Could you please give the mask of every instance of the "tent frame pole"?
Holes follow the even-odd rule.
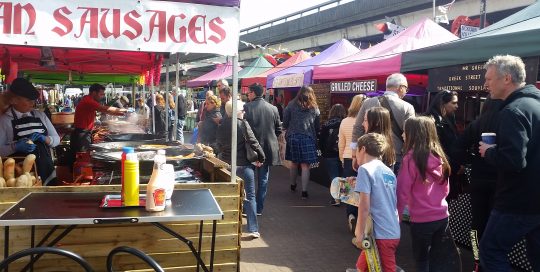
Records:
[[[170,106],[169,95],[170,91],[169,86],[170,88],[169,79],[169,59],[168,56],[165,60],[166,73],[165,78],[165,106],[165,114],[166,112],[165,118],[166,116],[165,123],[165,137],[166,141],[172,140],[172,136],[170,140],[169,137],[169,114]]]
[[[178,107],[179,109],[178,100],[178,96],[181,95],[179,84],[179,54],[177,53],[174,55],[176,56],[175,73],[175,81],[176,91],[174,99],[175,99],[175,103],[176,107],[174,110],[175,116],[175,120],[176,120],[173,126],[173,137],[175,140],[179,140],[178,137],[178,126],[179,118]],[[183,144],[183,143],[184,142],[180,143]]]
[[[234,55],[232,58],[232,78],[233,82],[232,95],[232,112],[231,116],[232,122],[231,153],[231,182],[236,182],[237,157],[237,126],[238,120],[237,116],[238,110],[237,106],[238,88],[238,55]]]

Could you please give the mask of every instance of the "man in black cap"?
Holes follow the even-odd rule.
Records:
[[[9,92],[12,94],[11,105],[4,115],[0,116],[0,157],[13,156],[25,156],[29,154],[35,154],[38,173],[42,180],[44,185],[53,184],[56,178],[56,174],[52,159],[50,152],[50,148],[59,145],[60,138],[52,124],[43,112],[34,109],[35,101],[39,95],[35,87],[27,80],[23,78],[16,78],[9,87]]]

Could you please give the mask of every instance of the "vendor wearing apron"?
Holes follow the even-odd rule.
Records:
[[[9,90],[13,96],[11,100],[11,106],[0,118],[0,156],[4,157],[11,156],[15,157],[18,156],[23,157],[29,154],[35,154],[38,174],[41,178],[44,185],[54,185],[56,177],[55,169],[50,152],[50,148],[58,145],[60,141],[58,134],[50,121],[43,112],[34,109],[35,101],[39,95],[34,86],[27,80],[23,78],[16,78],[10,86]]]
[[[110,106],[101,105],[100,102],[105,96],[105,86],[98,84],[92,84],[89,89],[89,94],[83,97],[76,107],[74,119],[74,130],[71,135],[70,140],[70,145],[72,153],[72,157],[71,166],[75,161],[76,152],[85,152],[89,150],[90,145],[92,142],[91,133],[93,129],[96,116],[96,111],[107,114],[121,116],[125,114],[126,110]]]

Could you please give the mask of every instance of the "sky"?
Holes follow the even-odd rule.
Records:
[[[255,25],[299,11],[328,1],[330,0],[241,0],[240,21],[241,29]]]

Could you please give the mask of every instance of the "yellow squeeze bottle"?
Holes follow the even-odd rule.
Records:
[[[123,192],[124,206],[139,206],[139,163],[136,153],[126,153],[126,159],[124,163],[124,175]]]

